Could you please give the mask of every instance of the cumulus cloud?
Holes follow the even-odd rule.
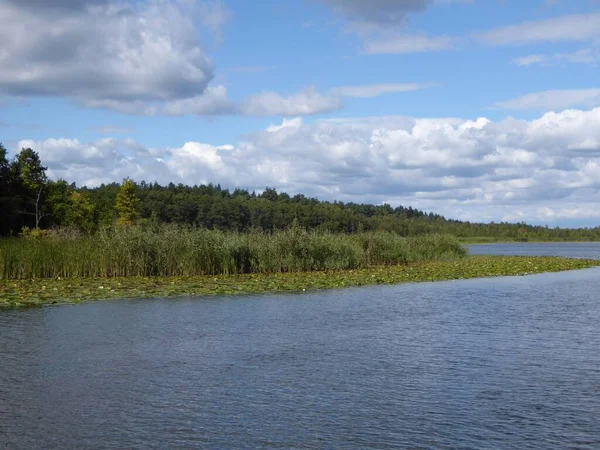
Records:
[[[600,13],[561,16],[549,19],[525,22],[518,24],[501,27],[482,33],[477,33],[472,36],[477,40],[488,45],[519,45],[536,43],[570,41],[585,41],[600,37]]]
[[[498,102],[494,104],[494,108],[510,110],[560,110],[573,107],[579,107],[592,108],[600,105],[600,88],[591,88],[589,89],[575,89],[551,90],[528,94],[509,100]]]
[[[283,96],[274,92],[265,92],[250,97],[241,103],[239,107],[239,113],[248,116],[302,116],[334,112],[343,108],[342,97],[371,98],[391,93],[397,93],[414,91],[431,87],[433,83],[381,83],[367,85],[345,86],[334,88],[325,93],[319,93],[313,85],[289,96]]]
[[[8,5],[1,5],[5,24],[0,31],[3,44],[3,69],[0,75],[0,88],[13,94],[30,95],[64,95],[83,99],[136,100],[164,100],[202,93],[213,76],[213,66],[196,40],[194,26],[174,4],[154,1],[147,5],[137,7],[112,5],[83,13],[74,17],[68,15],[50,22],[48,17]]]
[[[82,142],[77,139],[60,138],[40,141],[26,140],[18,142],[18,148],[30,147],[37,151],[43,161],[48,167],[48,175],[55,180],[60,178],[70,181],[74,181],[82,185],[96,186],[105,183],[120,181],[126,177],[132,177],[136,179],[151,179],[166,183],[172,180],[173,175],[161,158],[167,153],[161,149],[150,149],[130,139],[123,139],[104,138],[90,143]]]
[[[229,99],[226,86],[212,84],[216,68],[200,42],[199,31],[204,29],[216,35],[232,15],[221,0],[148,0],[140,3],[130,0],[0,0],[0,12],[4,25],[0,30],[0,39],[4,45],[0,49],[0,98],[26,98],[32,96],[52,96],[72,99],[84,107],[107,109],[127,114],[152,116],[160,114],[173,116],[192,115],[208,116],[236,114],[250,116],[291,116],[327,113],[341,109],[343,96],[366,97],[420,88],[415,85],[391,84],[343,88],[322,93],[312,86],[290,95],[266,91],[237,102]],[[401,14],[420,8],[417,2],[392,2],[379,0],[375,6],[378,11],[372,18],[380,18],[388,14]],[[361,15],[368,12],[362,2],[335,1],[330,4],[338,9]],[[245,71],[269,70],[269,67],[245,67],[236,70]]]
[[[206,92],[202,95],[184,99],[176,100],[167,103],[162,110],[163,114],[178,116],[191,114],[200,115],[218,115],[236,112],[236,107],[228,97],[227,90],[224,86],[208,87]]]
[[[250,97],[243,102],[240,108],[241,114],[252,116],[269,116],[280,115],[284,116],[307,115],[336,111],[342,108],[342,103],[339,96],[331,94],[322,94],[317,91],[315,87],[309,87],[299,92],[289,96],[283,96],[277,93],[268,91]]]
[[[402,117],[321,120],[306,124],[301,118],[291,118],[251,134],[235,143],[219,146],[198,142],[186,142],[181,147],[153,149],[130,140],[108,139],[87,143],[72,139],[51,139],[43,141],[22,141],[19,146],[30,146],[39,151],[53,178],[61,177],[90,185],[119,180],[126,176],[148,181],[193,183],[214,182],[232,188],[239,187],[260,190],[268,185],[292,193],[302,193],[329,199],[410,205],[456,218],[475,221],[528,220],[551,223],[572,218],[592,220],[600,216],[595,205],[600,199],[600,107],[590,111],[568,110],[558,113],[548,113],[537,119],[529,121],[510,118],[497,122],[484,118],[469,120],[455,118],[421,119]]]
[[[122,2],[102,0],[60,0],[56,1],[28,0],[0,1],[0,15],[3,19],[0,38],[3,44],[0,50],[0,93],[15,96],[60,96],[75,100],[87,106],[112,108],[124,112],[151,114],[161,108],[156,103],[193,99],[195,104],[203,103],[197,98],[206,94],[213,95],[208,85],[214,77],[214,65],[202,46],[198,34],[198,25],[203,24],[214,31],[227,20],[221,3],[195,0],[150,0],[146,2]]]

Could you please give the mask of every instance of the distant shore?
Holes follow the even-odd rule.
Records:
[[[217,295],[252,294],[275,292],[301,292],[319,289],[326,289],[379,284],[398,284],[412,282],[425,282],[506,276],[516,276],[590,268],[600,266],[600,260],[575,259],[556,257],[496,256],[470,256],[462,259],[434,261],[401,265],[380,266],[351,270],[231,275],[176,277],[122,277],[100,278],[49,278],[18,280],[0,280],[0,308],[18,308],[62,304],[71,304],[95,300],[190,296],[205,297]]]

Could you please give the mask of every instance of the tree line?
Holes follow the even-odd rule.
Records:
[[[50,180],[37,152],[30,148],[23,148],[11,161],[5,148],[0,143],[0,235],[16,235],[30,229],[68,228],[89,234],[96,232],[99,228],[133,224],[146,225],[169,223],[229,231],[263,230],[270,231],[287,229],[293,224],[302,228],[347,233],[377,230],[393,232],[402,236],[447,233],[463,238],[476,238],[531,240],[600,240],[600,228],[563,229],[528,225],[524,223],[473,223],[447,219],[443,216],[411,207],[322,201],[300,194],[292,196],[270,187],[259,193],[241,189],[229,190],[213,184],[189,186],[171,183],[165,186],[156,183],[136,182],[126,178],[122,183],[103,184],[95,188],[79,187],[64,180]]]

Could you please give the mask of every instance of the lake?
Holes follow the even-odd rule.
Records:
[[[600,449],[600,269],[529,276],[359,288],[284,295],[110,301],[0,313],[0,448],[20,449],[119,448],[158,448],[381,449],[404,448],[469,449]],[[495,244],[473,246],[473,252],[556,254],[600,258],[600,244]]]
[[[478,244],[468,245],[471,254],[478,255],[484,255],[488,254],[501,255],[540,256],[558,256],[593,259],[600,259],[600,242],[557,242],[555,243],[512,243],[490,244]]]

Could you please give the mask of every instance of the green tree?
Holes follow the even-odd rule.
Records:
[[[33,215],[35,222],[35,229],[39,228],[40,221],[49,214],[44,207],[44,196],[47,180],[46,172],[47,168],[42,165],[38,153],[29,148],[23,148],[16,158],[13,166],[24,192],[24,199],[26,208],[21,212],[24,214]]]
[[[26,188],[36,192],[46,183],[47,179],[46,173],[47,167],[42,166],[38,153],[30,148],[23,148],[17,156],[16,161],[18,172],[23,184]]]
[[[15,193],[15,179],[8,160],[8,156],[6,148],[0,143],[0,225],[0,235],[7,234],[16,227],[18,205]]]
[[[4,182],[6,177],[8,176],[8,172],[10,168],[9,165],[8,158],[8,154],[6,148],[2,145],[4,144],[0,143],[0,182]]]
[[[91,233],[95,227],[95,207],[91,202],[89,197],[85,192],[75,191],[70,194],[68,207],[65,219],[67,225],[80,231],[87,233]]]
[[[128,178],[124,179],[116,198],[116,207],[118,215],[117,224],[120,225],[133,225],[139,217],[140,201],[137,191],[137,186],[134,181]]]
[[[61,226],[66,225],[66,219],[70,206],[70,197],[75,188],[75,185],[70,185],[64,180],[50,181],[47,183],[47,195],[46,202],[47,206],[51,212],[52,225],[57,226]]]
[[[111,183],[107,185],[103,184],[99,187],[92,189],[84,189],[90,197],[91,201],[96,206],[96,221],[98,225],[105,226],[110,226],[114,225],[116,218],[116,197],[121,187],[119,183]]]

